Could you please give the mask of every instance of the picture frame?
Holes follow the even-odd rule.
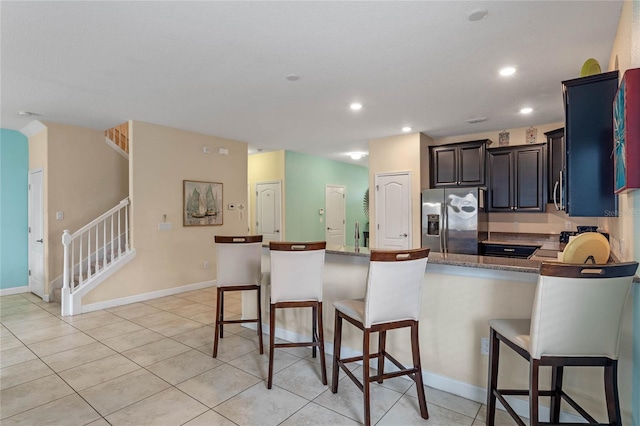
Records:
[[[537,135],[537,129],[538,128],[530,127],[526,129],[526,143],[529,144],[534,144],[536,143]]]
[[[499,133],[499,146],[508,146],[510,141],[510,133],[507,131],[505,130]]]
[[[640,97],[637,93],[640,89],[640,68],[636,68],[625,71],[613,103],[614,121],[613,155],[614,159],[614,192],[618,194],[633,189],[640,188],[640,165],[637,160],[640,156]]]
[[[223,225],[223,184],[218,182],[195,181],[191,180],[183,180],[183,226],[218,226]]]

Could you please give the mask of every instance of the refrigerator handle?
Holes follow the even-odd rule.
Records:
[[[440,250],[443,254],[447,252],[447,243],[446,238],[448,222],[446,206],[445,203],[441,203],[441,208],[440,221],[441,219],[440,228],[440,246],[441,250]]]

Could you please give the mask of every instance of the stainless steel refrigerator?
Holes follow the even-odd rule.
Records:
[[[485,208],[485,188],[473,187],[472,188],[430,189],[422,191],[422,247],[428,247],[433,252],[468,254],[480,254],[480,242],[487,239],[488,234],[487,215]]]

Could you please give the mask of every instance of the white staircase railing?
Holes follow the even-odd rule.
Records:
[[[63,284],[61,298],[62,316],[81,314],[81,297],[100,283],[115,271],[117,266],[129,258],[133,251],[129,248],[129,222],[128,207],[130,203],[128,198],[123,200],[113,208],[72,234],[69,230],[63,230],[62,241],[64,252]]]

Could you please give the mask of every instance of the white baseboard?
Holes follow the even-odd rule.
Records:
[[[29,287],[27,286],[21,286],[19,287],[15,287],[4,289],[0,289],[0,296],[5,296],[29,292]]]
[[[487,401],[487,391],[485,387],[480,387],[444,376],[428,371],[423,370],[423,378],[424,384],[430,387],[468,399],[485,405]],[[292,342],[303,342],[308,341],[312,338],[285,329],[275,328],[275,337]],[[507,395],[506,399],[517,414],[524,418],[529,418],[529,406],[527,401],[508,396]],[[586,423],[586,420],[579,416],[568,412],[562,411],[560,417],[561,422],[576,423]],[[361,356],[363,353],[343,346],[341,350],[343,357],[352,357]],[[539,408],[539,415],[541,419],[549,419],[549,408],[541,405]],[[325,342],[325,353],[332,355],[334,353],[333,343]],[[255,324],[248,323],[241,325],[254,330],[258,329]],[[265,334],[269,334],[269,324],[263,324],[262,329]],[[387,365],[389,369],[396,368],[388,361],[385,362],[385,369]],[[506,411],[500,402],[497,400],[497,408],[501,410]],[[402,379],[412,380],[406,376]]]
[[[184,285],[185,286],[174,287],[162,290],[114,299],[106,301],[83,305],[82,308],[82,313],[111,308],[128,304],[140,302],[153,299],[177,294],[209,287],[216,286],[216,280],[211,280],[203,282]]]

